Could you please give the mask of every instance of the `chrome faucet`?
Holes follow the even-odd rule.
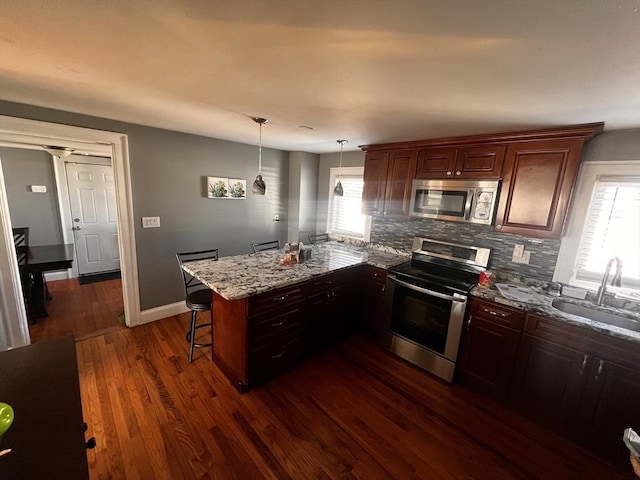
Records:
[[[604,296],[606,292],[607,284],[614,261],[616,265],[616,270],[610,285],[619,287],[621,286],[622,262],[620,258],[616,256],[610,259],[608,263],[599,288],[597,292],[596,305],[600,306],[603,304]]]

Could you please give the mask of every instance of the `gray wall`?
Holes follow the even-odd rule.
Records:
[[[330,168],[339,167],[340,153],[336,153],[324,154],[320,155],[318,175],[317,206],[317,220],[316,233],[322,233],[326,231],[327,225],[327,214],[329,194]],[[351,151],[349,152],[343,152],[343,156],[342,167],[364,167],[365,153],[361,151]]]
[[[316,227],[317,199],[319,155],[303,152],[291,152],[289,159],[289,202],[288,225],[288,241],[293,242],[301,241],[308,242],[308,233],[315,233]]]
[[[5,115],[124,133],[128,134],[141,308],[147,309],[183,300],[181,281],[174,255],[180,251],[191,251],[210,247],[220,249],[220,255],[226,256],[250,252],[252,242],[275,239],[286,241],[286,226],[284,222],[272,222],[273,214],[283,215],[287,212],[288,152],[263,148],[263,173],[267,186],[267,196],[254,196],[250,191],[258,166],[258,148],[254,146],[60,111],[2,101],[0,101],[0,114]],[[248,198],[244,200],[206,199],[205,179],[208,175],[247,179]],[[161,216],[161,228],[141,229],[141,216]]]
[[[635,160],[640,160],[640,128],[636,129],[631,129],[608,131],[604,132],[588,142],[585,147],[583,154],[583,161],[612,161]]]
[[[0,156],[2,163],[12,226],[17,227],[29,227],[29,244],[35,246],[62,243],[62,235],[53,162],[51,155],[44,151],[21,149],[2,147],[0,151]],[[29,190],[32,185],[46,186],[47,193],[34,193]]]

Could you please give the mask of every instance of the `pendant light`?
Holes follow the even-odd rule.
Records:
[[[255,180],[253,184],[252,191],[254,194],[261,195],[265,195],[266,191],[266,185],[263,179],[262,174],[262,148],[261,141],[262,135],[261,133],[262,129],[262,125],[268,121],[267,119],[256,117],[252,117],[253,120],[260,125],[259,148],[259,170]]]
[[[334,189],[334,195],[342,197],[343,195],[344,197],[344,190],[340,181],[341,177],[342,162],[343,148],[344,143],[348,143],[348,141],[346,140],[336,140],[338,141],[336,142],[340,144],[340,159],[339,164],[338,181]]]

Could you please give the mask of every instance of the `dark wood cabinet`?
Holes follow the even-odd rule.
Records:
[[[498,398],[505,398],[508,392],[517,354],[524,322],[524,312],[505,306],[472,298],[469,309],[470,313],[462,345],[461,357],[458,369],[458,378],[466,385]]]
[[[389,167],[389,152],[371,152],[366,155],[365,162],[365,166],[363,178],[362,213],[368,215],[375,215],[382,214],[384,206],[387,176],[387,172]]]
[[[628,453],[621,440],[623,430],[627,427],[640,427],[640,349],[636,343],[587,329],[564,321],[526,312],[482,299],[472,298],[469,307],[469,323],[463,339],[461,355],[457,373],[461,382],[471,388],[504,400],[513,408],[533,418],[539,423],[570,437],[590,448],[597,454],[620,465],[628,464]]]
[[[384,318],[386,271],[380,268],[369,266],[364,266],[362,273],[362,301],[361,328],[368,333],[377,338],[378,334],[382,327]]]
[[[356,316],[355,311],[357,295],[356,284],[353,280],[354,271],[348,270],[324,276],[319,279],[309,282],[309,296],[308,301],[309,309],[306,321],[306,351],[312,351],[331,343],[347,335],[355,330],[355,322]]]
[[[589,357],[583,352],[550,342],[525,335],[521,343],[513,386],[511,401],[522,410],[551,426],[567,428],[576,412],[586,383]]]
[[[512,395],[513,404],[550,427],[559,430],[591,448],[596,453],[620,465],[628,463],[628,452],[620,438],[625,427],[640,425],[640,351],[635,343],[614,337],[608,336],[557,320],[529,313],[518,357]]]
[[[412,182],[415,175],[417,151],[391,151],[391,152],[376,152],[368,153],[365,159],[363,198],[363,213],[369,215],[384,215],[394,217],[408,217]]]
[[[425,179],[467,179],[490,178],[500,178],[506,149],[505,145],[482,145],[480,146],[469,146],[457,148],[453,147],[445,148],[432,148],[421,150],[418,155],[416,178]]]
[[[417,166],[416,178],[420,179],[453,178],[455,168],[456,148],[432,148],[419,150]]]
[[[591,363],[591,368],[588,374],[588,381],[576,427],[581,437],[586,439],[593,450],[597,452],[603,452],[609,459],[622,466],[628,462],[628,452],[621,443],[620,438],[625,428],[629,427],[640,428],[640,363],[633,369],[604,358],[594,357]]]
[[[547,238],[559,238],[561,234],[578,170],[584,141],[580,139],[552,140],[517,143],[507,146],[506,161],[495,229],[499,232]]]
[[[416,151],[402,151],[390,153],[389,165],[387,176],[385,198],[383,215],[398,217],[408,217],[410,206],[412,183],[415,176],[417,153]]]
[[[419,179],[502,179],[502,183],[495,226],[497,232],[517,234],[531,237],[560,238],[585,142],[603,131],[604,122],[533,130],[360,146],[366,152],[363,197],[363,214],[375,215],[407,216],[413,176]],[[410,164],[415,156],[415,166]]]
[[[307,309],[305,284],[297,284],[255,296],[236,300],[228,300],[214,292],[214,300],[213,359],[234,386],[243,391],[279,373],[290,366],[302,357],[306,314]]]
[[[214,292],[213,359],[233,385],[240,391],[244,391],[277,375],[297,362],[305,355],[348,335],[356,329],[360,303],[360,268],[348,268],[303,282],[254,296],[233,300],[228,300]]]

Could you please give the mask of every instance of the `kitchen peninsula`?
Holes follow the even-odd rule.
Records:
[[[356,328],[360,305],[362,266],[368,266],[383,271],[408,259],[408,255],[392,250],[349,246],[334,241],[311,246],[311,256],[303,264],[281,265],[282,250],[269,250],[251,254],[220,258],[216,261],[196,261],[185,264],[184,269],[213,290],[214,303],[213,359],[235,387],[242,391],[276,375],[307,354],[348,334]]]

